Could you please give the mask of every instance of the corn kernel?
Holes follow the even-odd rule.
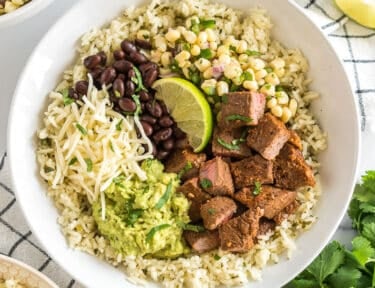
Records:
[[[280,78],[284,76],[285,74],[285,69],[283,68],[279,69],[274,70],[275,74]]]
[[[215,42],[217,40],[217,36],[215,32],[214,31],[214,30],[208,28],[208,29],[205,30],[207,34],[207,40],[210,42]]]
[[[191,52],[190,50],[191,55],[196,56],[200,55],[201,50],[199,46],[197,45],[193,45],[191,48]]]
[[[267,108],[271,109],[276,106],[277,106],[277,102],[276,98],[271,98],[271,99],[267,101]]]
[[[220,45],[222,46],[219,46],[217,50],[217,54],[219,57],[223,55],[230,55],[230,51],[228,46],[224,45]]]
[[[178,26],[177,29],[181,34],[182,36],[183,34],[184,33],[187,31],[185,27],[181,26]]]
[[[244,63],[248,62],[249,58],[250,57],[246,54],[241,54],[238,58],[238,60],[243,63]]]
[[[162,52],[159,50],[153,50],[152,52],[151,50],[151,55],[150,60],[156,63],[159,63],[161,60]]]
[[[216,87],[217,83],[216,79],[208,79],[210,80],[205,80],[201,85],[202,90],[208,95],[212,95],[216,93]]]
[[[234,45],[233,44],[236,40],[234,36],[231,35],[229,36],[224,40],[224,44],[229,47],[230,45]]]
[[[283,107],[282,112],[281,120],[285,123],[286,123],[290,120],[292,116],[292,112],[290,111],[288,107]]]
[[[189,52],[184,50],[182,51],[178,54],[175,57],[175,58],[178,62],[182,62],[190,59],[190,55],[191,56]]]
[[[243,87],[248,90],[253,91],[259,90],[258,89],[259,87],[257,82],[255,81],[253,81],[247,80],[243,82]]]
[[[225,66],[224,73],[225,77],[230,78],[228,79],[233,79],[237,77],[240,77],[242,73],[242,68],[237,65],[233,63],[230,64]]]
[[[265,63],[262,59],[254,58],[250,58],[250,63],[251,67],[255,70],[260,70],[265,68]]]
[[[216,42],[212,41],[210,42],[209,43],[210,50],[211,49],[214,51],[216,51],[218,47],[218,44]]]
[[[180,31],[173,29],[169,29],[167,33],[165,35],[165,39],[166,37],[167,41],[172,42],[176,42],[181,36],[181,35]]]
[[[265,84],[265,80],[263,79],[259,79],[261,80],[257,80],[257,82],[259,86],[263,86]]]
[[[195,63],[194,63],[196,67],[197,67],[200,72],[204,72],[206,70],[211,66],[211,62],[208,60],[204,58],[200,58],[199,60],[195,61]]]
[[[279,91],[275,93],[275,97],[277,98],[277,102],[281,105],[283,105],[288,104],[289,100],[289,97],[287,93],[283,91]]]
[[[274,116],[279,117],[281,117],[283,114],[283,110],[281,106],[275,105],[277,106],[275,106],[271,108],[271,112]]]
[[[188,67],[186,66],[185,65],[182,69],[183,75],[184,73],[185,78],[189,79],[190,73],[190,71]]]
[[[5,13],[9,13],[17,9],[18,7],[18,6],[9,1],[7,1],[6,0],[4,9]]]
[[[150,39],[150,32],[147,30],[139,30],[137,33],[137,39],[146,40]]]
[[[267,76],[267,71],[264,69],[262,69],[258,71],[255,73],[255,79],[258,80],[262,79]]]
[[[280,84],[280,81],[277,75],[273,72],[269,73],[265,78],[265,81],[270,84],[275,86]]]
[[[264,84],[260,90],[260,92],[266,95],[267,96],[275,96],[275,86],[268,84],[265,85]]]
[[[158,34],[155,38],[155,47],[162,52],[165,52],[167,50],[167,46],[166,39],[163,37],[159,35]]]
[[[218,58],[220,59],[218,59],[221,64],[228,65],[231,63],[231,59],[229,55],[225,54],[222,55]]]
[[[178,66],[181,68],[185,67],[187,65],[187,61],[185,60],[184,60],[179,61],[176,59],[178,63]]]
[[[171,60],[172,56],[171,52],[164,52],[161,56],[161,64],[166,67],[167,67],[171,64]]]
[[[209,79],[213,77],[213,71],[212,67],[210,67],[206,69],[203,73],[203,78],[205,79]]]
[[[294,115],[295,117],[296,111],[297,113],[298,104],[296,100],[295,99],[291,99],[289,103],[289,109],[291,112],[293,117]]]
[[[196,42],[197,38],[196,34],[194,32],[190,31],[187,31],[183,33],[183,35],[185,39],[188,43],[193,44]]]
[[[238,40],[238,44],[236,48],[236,52],[239,53],[244,53],[248,48],[247,42],[243,40],[239,41]]]
[[[223,81],[219,81],[217,84],[216,90],[217,88],[217,94],[220,96],[222,96],[228,93],[229,91],[229,86],[227,82]]]
[[[281,69],[285,67],[285,61],[281,58],[277,58],[272,61],[271,60],[270,67],[271,67],[275,70]]]
[[[206,43],[208,41],[208,37],[206,32],[202,31],[200,33],[199,31],[198,37],[198,41],[201,45],[201,43]]]

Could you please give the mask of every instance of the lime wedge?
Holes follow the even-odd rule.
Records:
[[[360,24],[369,28],[375,28],[375,0],[336,0],[337,6],[348,16]]]
[[[199,152],[203,150],[208,143],[212,134],[213,126],[213,121],[211,109],[203,93],[194,85],[189,81],[179,78],[166,78],[155,81],[153,87],[156,91],[156,99],[163,101],[169,110],[178,127],[187,134],[188,139],[195,152]]]

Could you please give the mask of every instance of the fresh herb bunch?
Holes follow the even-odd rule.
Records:
[[[375,287],[375,171],[367,171],[362,178],[362,184],[358,184],[355,189],[348,213],[358,234],[352,241],[352,250],[346,248],[338,242],[334,241],[327,245],[317,258],[300,274],[292,281],[285,286],[284,288],[352,288],[364,288]]]

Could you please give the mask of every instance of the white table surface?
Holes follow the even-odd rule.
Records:
[[[6,130],[8,113],[12,98],[13,93],[19,76],[31,52],[44,34],[54,22],[58,18],[74,4],[78,0],[57,0],[46,9],[35,17],[20,24],[4,30],[0,30],[0,120],[0,155],[6,150]],[[346,216],[333,238],[340,241],[345,244],[349,244],[354,234],[350,222]],[[373,153],[362,153],[360,173],[370,169],[375,169],[375,152]],[[362,139],[362,151],[371,151],[375,141],[375,134],[368,132],[363,132]]]

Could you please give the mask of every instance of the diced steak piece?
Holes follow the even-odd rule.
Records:
[[[202,203],[210,199],[211,198],[210,194],[207,193],[202,190],[199,185],[199,181],[198,177],[194,177],[194,178],[187,180],[184,184],[177,188],[177,192],[183,193],[188,199],[195,202]]]
[[[165,171],[169,173],[182,173],[181,178],[183,181],[189,179],[198,175],[201,164],[206,161],[206,155],[203,153],[197,154],[192,151],[193,150],[187,149],[182,150],[178,149],[179,150],[175,150],[167,160],[165,166]]]
[[[231,130],[226,130],[215,128],[213,136],[212,149],[214,155],[217,156],[239,158],[244,158],[248,157],[252,155],[251,150],[245,143],[246,139],[247,132],[244,128],[239,128]],[[242,132],[246,132],[244,136]]]
[[[201,215],[200,210],[202,204],[194,201],[192,201],[190,206],[189,209],[188,214],[191,221],[191,222],[195,223],[201,220],[202,219]]]
[[[240,189],[247,186],[253,186],[258,182],[261,184],[273,184],[273,162],[265,159],[259,155],[254,155],[256,156],[249,157],[237,162],[231,163],[230,166],[233,179],[236,189]]]
[[[255,239],[258,234],[259,226],[259,220],[263,215],[263,210],[259,208],[254,209],[250,209],[240,216],[237,217],[230,220],[221,226],[219,228],[219,233],[221,244],[221,249],[226,251],[237,252],[247,252],[253,247]]]
[[[226,197],[217,196],[208,201],[202,205],[200,210],[201,212],[201,216],[203,220],[204,227],[209,230],[213,230],[225,222],[229,220],[236,211],[237,207],[236,203],[230,198]]]
[[[281,149],[290,137],[290,132],[286,127],[284,123],[271,114],[267,112],[259,121],[258,125],[250,129],[248,134],[247,141],[247,145],[261,154],[265,159],[272,160],[278,155]]]
[[[184,237],[187,242],[195,252],[200,253],[204,253],[215,249],[219,247],[220,243],[219,234],[217,230],[213,231],[196,232],[192,231],[184,231],[183,234]]]
[[[258,120],[262,117],[264,113],[266,100],[264,94],[253,92],[245,91],[247,92],[236,92],[228,93],[226,102],[222,104],[221,110],[219,114],[219,120],[218,125],[222,128],[231,129],[246,126],[253,126],[258,124]]]
[[[264,209],[264,216],[269,219],[271,219],[281,212],[284,208],[291,204],[296,198],[296,192],[280,189],[272,186],[262,185],[260,191],[258,195],[254,195],[254,188],[250,188],[246,187],[241,190],[235,194],[234,198],[251,209],[255,209],[257,207]]]
[[[300,205],[300,203],[296,200],[293,201],[293,202],[286,207],[278,214],[273,218],[277,225],[279,225],[290,215],[296,212]]]
[[[290,137],[288,141],[288,143],[292,144],[293,145],[300,150],[302,150],[303,146],[302,148],[302,142],[299,136],[295,131],[290,129],[289,131],[290,133]]]
[[[200,185],[204,190],[212,195],[227,195],[231,196],[234,192],[233,182],[229,166],[220,156],[206,162],[201,166],[199,173]]]
[[[315,186],[315,181],[312,169],[308,165],[303,157],[302,152],[290,144],[286,144],[281,151],[279,155],[276,159],[274,165],[274,169],[275,185],[279,187],[288,189],[295,190],[301,187],[308,186]]]
[[[264,217],[262,217],[259,222],[259,228],[257,236],[259,236],[267,234],[269,232],[274,230],[276,226],[276,224],[274,220],[271,220]]]

